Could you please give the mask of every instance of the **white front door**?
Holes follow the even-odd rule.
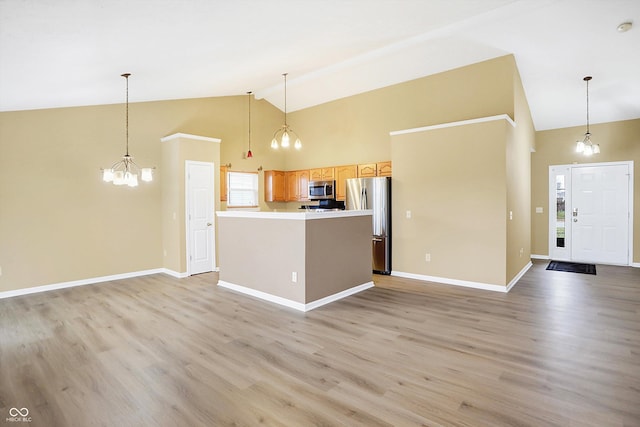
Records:
[[[609,166],[593,166],[573,167],[571,176],[572,190],[571,230],[572,238],[572,260],[577,261],[593,262],[628,265],[629,261],[629,178],[629,165],[613,165]]]
[[[185,165],[187,230],[187,252],[188,274],[192,275],[207,272],[213,271],[215,262],[214,241],[214,163],[187,161]]]

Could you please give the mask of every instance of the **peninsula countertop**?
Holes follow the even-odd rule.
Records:
[[[285,210],[279,211],[275,210],[269,211],[256,211],[234,210],[220,211],[216,212],[218,217],[243,218],[276,219],[309,220],[363,216],[372,216],[372,210],[306,210],[300,209],[298,210]]]

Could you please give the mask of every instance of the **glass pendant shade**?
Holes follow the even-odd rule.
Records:
[[[297,138],[294,144],[294,148],[298,150],[300,150],[302,145],[301,146],[301,142],[299,138]]]
[[[281,142],[281,146],[284,148],[288,148],[290,145],[290,138],[288,132],[285,130],[282,135]]]
[[[106,182],[112,182],[114,178],[114,173],[113,169],[109,168],[103,170],[103,181]]]
[[[141,171],[141,180],[145,182],[151,182],[153,178],[152,173],[152,168],[142,168]]]
[[[271,148],[274,149],[278,149],[279,147],[277,140],[274,137],[271,142]]]
[[[251,151],[250,149],[247,153],[247,158],[252,158],[253,156]]]

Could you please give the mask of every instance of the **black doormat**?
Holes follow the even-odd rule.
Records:
[[[596,268],[594,264],[589,264],[568,262],[554,261],[550,261],[549,265],[547,266],[546,270],[570,272],[587,274],[596,275]]]

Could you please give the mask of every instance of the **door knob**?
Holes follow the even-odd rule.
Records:
[[[575,218],[574,217],[573,222],[578,222],[578,220],[579,219]]]
[[[205,225],[209,226],[212,226],[212,223],[209,222]]]

